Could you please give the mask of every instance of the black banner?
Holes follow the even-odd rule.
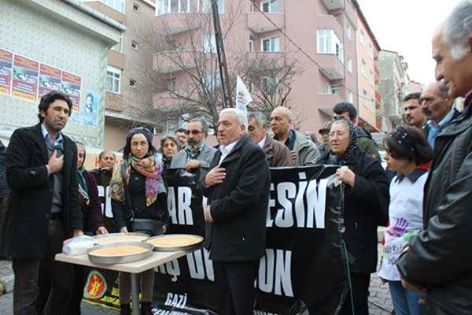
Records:
[[[254,314],[336,314],[345,292],[345,271],[341,244],[343,224],[341,186],[335,186],[333,176],[335,168],[320,166],[308,167],[271,169],[271,194],[267,216],[267,231],[266,254],[260,261],[258,276],[256,282],[256,302]],[[165,314],[166,310],[180,311],[184,313],[205,314],[216,311],[219,294],[213,284],[214,279],[213,268],[208,252],[204,249],[199,249],[186,256],[157,268],[155,291],[159,308],[158,314]],[[171,220],[171,227],[169,233],[186,233],[204,235],[204,227],[202,197],[196,189],[195,176],[182,169],[168,170],[165,179],[168,185],[168,202]]]

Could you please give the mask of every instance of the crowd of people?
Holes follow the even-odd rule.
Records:
[[[382,168],[377,145],[368,131],[357,125],[357,111],[352,103],[340,103],[333,107],[333,118],[319,129],[320,140],[296,130],[293,112],[285,107],[275,108],[268,116],[259,112],[246,113],[237,109],[225,109],[220,112],[216,130],[218,145],[212,148],[206,142],[210,127],[205,119],[195,118],[173,135],[162,136],[159,149],[153,146],[153,135],[148,129],[140,127],[130,130],[126,136],[121,162],[112,151],[103,151],[98,158],[99,167],[89,171],[84,169],[86,152],[84,144],[73,141],[62,132],[71,114],[72,102],[66,94],[55,90],[43,96],[38,106],[38,125],[15,130],[6,149],[0,141],[0,233],[0,256],[11,258],[15,276],[13,314],[79,314],[86,272],[82,267],[54,261],[54,255],[62,251],[62,242],[70,237],[118,232],[144,232],[150,235],[165,234],[170,226],[167,204],[167,188],[163,177],[170,168],[182,168],[196,175],[199,190],[208,200],[203,212],[205,223],[205,245],[214,264],[215,284],[221,293],[219,314],[251,315],[254,301],[254,286],[259,260],[265,251],[266,216],[270,187],[270,167],[307,166],[321,164],[338,165],[335,178],[344,185],[344,244],[346,249],[349,296],[340,308],[340,314],[367,314],[370,277],[377,267],[377,226],[387,226],[378,276],[388,284],[396,314],[472,314],[472,251],[467,244],[472,240],[472,175],[472,0],[462,0],[437,30],[432,41],[436,80],[419,93],[408,94],[403,100],[406,125],[395,128],[384,140],[387,169]],[[141,314],[151,314],[155,271],[149,270],[141,274]],[[131,314],[129,275],[120,274],[120,314]],[[113,219],[104,216],[97,186],[109,187]],[[465,97],[463,110],[455,108],[454,99]]]

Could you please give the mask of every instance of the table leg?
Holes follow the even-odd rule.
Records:
[[[140,315],[140,305],[139,300],[138,281],[138,277],[136,273],[130,273],[131,288],[132,308],[132,315]]]

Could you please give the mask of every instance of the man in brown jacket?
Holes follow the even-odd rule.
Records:
[[[251,142],[259,145],[263,150],[269,167],[286,166],[291,166],[294,164],[292,160],[291,153],[288,148],[277,141],[273,140],[267,133],[269,125],[265,116],[260,112],[254,112],[248,115],[248,132]]]

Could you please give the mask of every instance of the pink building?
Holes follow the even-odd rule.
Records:
[[[374,51],[378,51],[378,46],[364,19],[360,20],[356,1],[334,0],[257,0],[253,1],[239,0],[219,0],[220,18],[223,30],[226,55],[230,71],[243,76],[238,69],[243,64],[255,60],[269,60],[269,64],[283,66],[295,64],[297,70],[288,84],[280,84],[280,72],[269,71],[257,80],[245,80],[256,99],[261,89],[255,89],[258,85],[265,89],[271,86],[277,86],[274,90],[275,95],[289,92],[284,104],[294,111],[297,121],[296,127],[304,131],[317,131],[322,122],[331,118],[333,106],[338,102],[349,101],[359,108],[360,85],[365,85],[358,75],[357,32],[360,23],[368,30],[367,34]],[[218,69],[216,65],[214,32],[212,28],[208,0],[157,0],[154,28],[156,34],[167,43],[155,56],[154,69],[165,76],[167,88],[154,96],[154,108],[171,108],[179,105],[184,98],[176,98],[176,94],[190,98],[198,97],[198,88],[192,89],[192,76],[197,72],[203,72],[204,83],[212,88],[217,87]],[[375,101],[377,97],[374,86],[376,73],[372,55],[369,53],[368,71],[373,72],[368,87],[368,98],[372,101],[360,108],[361,118],[372,127],[375,127]],[[177,121],[167,127],[173,129]]]

